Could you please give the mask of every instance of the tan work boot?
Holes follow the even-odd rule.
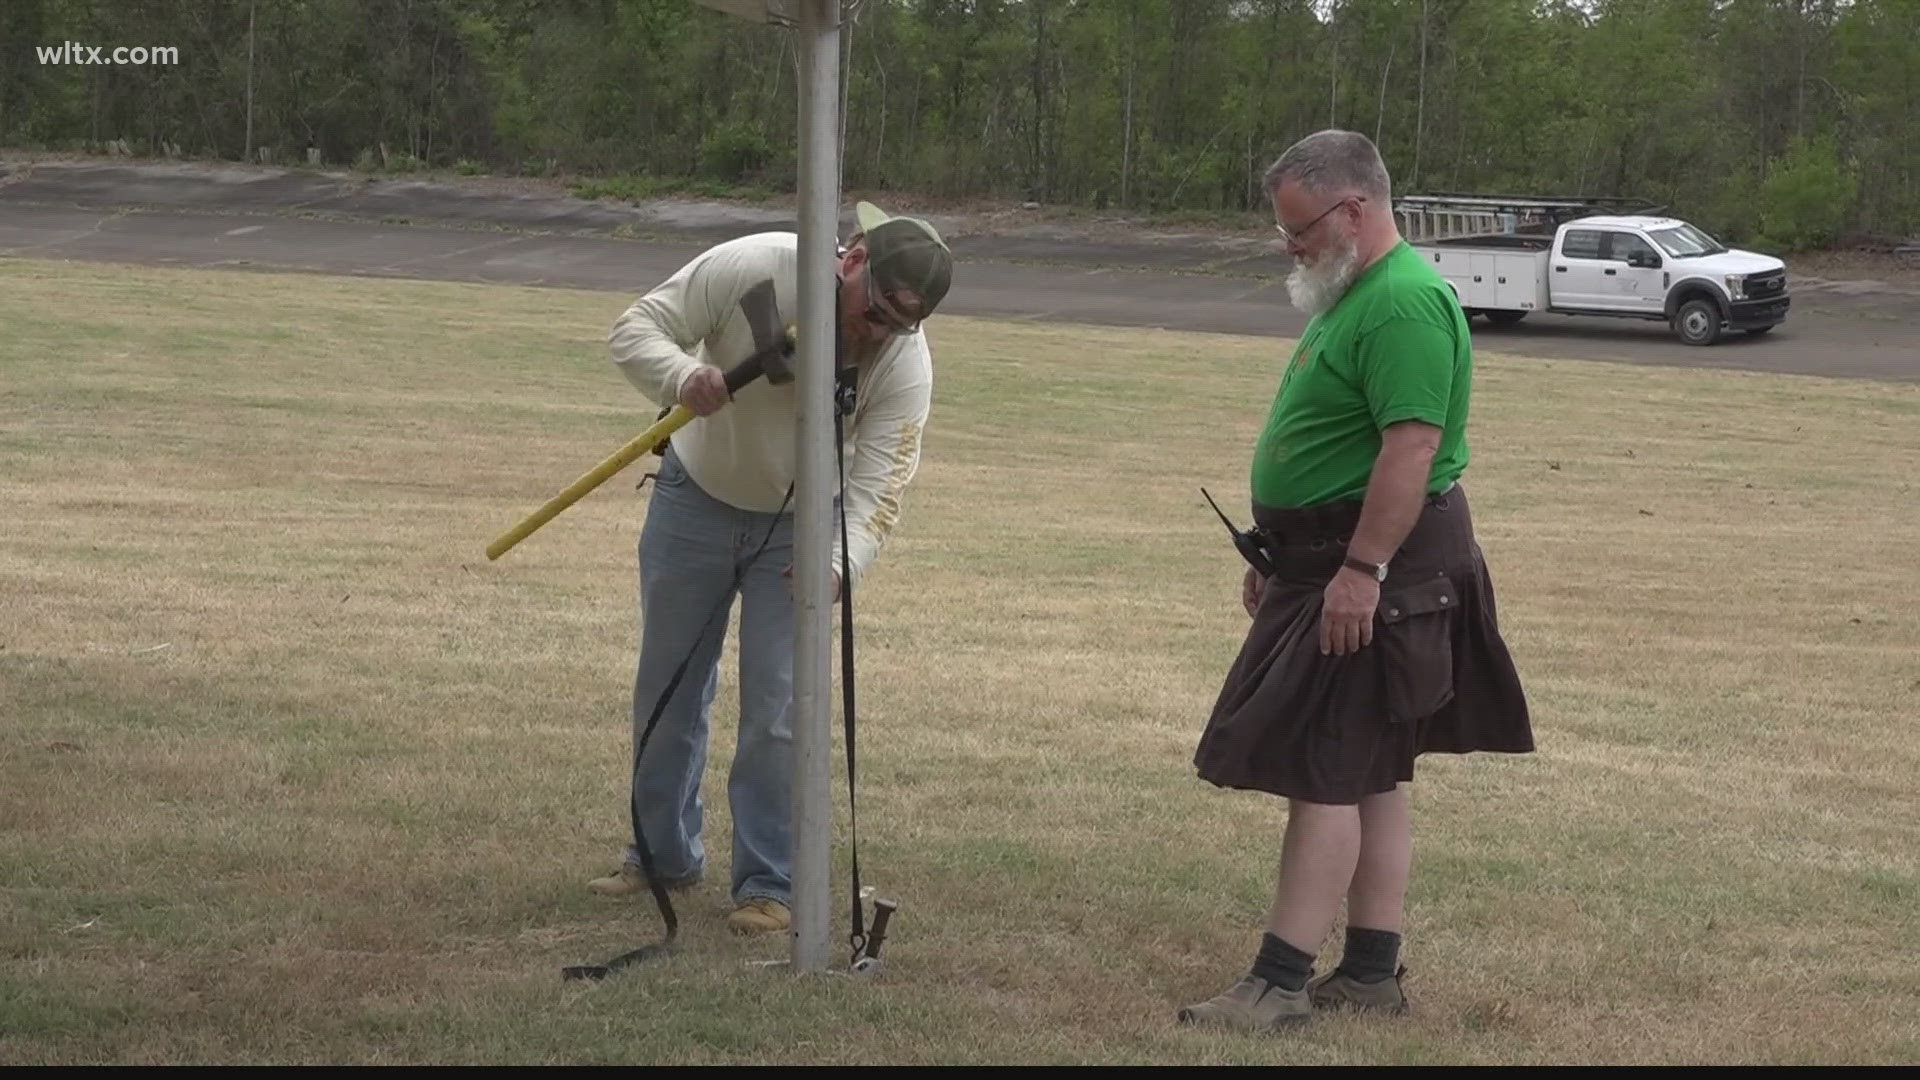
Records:
[[[588,887],[595,893],[610,896],[622,896],[650,892],[642,869],[629,864],[623,866],[614,874],[592,880]],[[669,892],[682,893],[692,889],[701,882],[697,876],[691,879],[668,883],[664,886]]]
[[[1182,1008],[1177,1015],[1180,1023],[1190,1025],[1215,1025],[1241,1030],[1267,1032],[1282,1030],[1308,1021],[1312,1015],[1312,1007],[1306,990],[1287,991],[1249,973],[1227,991],[1203,1003]]]
[[[791,924],[790,910],[787,905],[769,898],[756,897],[743,902],[728,916],[727,925],[735,934],[757,934],[772,933],[787,930]]]
[[[1310,982],[1307,989],[1315,1008],[1333,1011],[1378,1012],[1396,1016],[1408,1014],[1411,1010],[1402,983],[1407,968],[1400,966],[1393,977],[1372,983],[1362,983],[1336,969]]]

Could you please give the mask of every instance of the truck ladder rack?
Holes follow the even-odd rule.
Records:
[[[1622,197],[1567,197],[1513,196],[1445,192],[1403,196],[1395,208],[1395,217],[1403,235],[1412,242],[1431,242],[1500,234],[1539,233],[1550,234],[1566,221],[1603,214],[1650,215],[1663,211],[1666,206],[1641,199]]]

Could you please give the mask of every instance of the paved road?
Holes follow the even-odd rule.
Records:
[[[729,235],[790,224],[779,212],[704,205],[631,208],[554,197],[462,194],[419,182],[352,183],[310,174],[209,170],[201,167],[0,166],[0,256],[307,272],[599,289],[635,294],[658,282],[704,246]],[[1097,242],[1055,235],[955,237],[963,274],[946,310],[976,316],[1280,336],[1297,335],[1305,321],[1286,301],[1281,264],[1260,249],[1231,249],[1205,239],[1151,237],[1132,243]],[[1791,319],[1765,338],[1735,337],[1705,350],[1680,345],[1662,324],[1538,315],[1513,328],[1475,327],[1479,347],[1538,356],[1920,381],[1920,291],[1878,283],[1796,280]],[[408,220],[402,224],[337,216]]]

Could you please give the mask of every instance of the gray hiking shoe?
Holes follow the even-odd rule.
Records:
[[[1309,982],[1307,990],[1314,1008],[1333,1011],[1376,1012],[1399,1016],[1407,1014],[1412,1010],[1401,983],[1407,969],[1402,965],[1392,977],[1374,983],[1362,983],[1336,969]]]
[[[1249,973],[1228,990],[1206,1002],[1182,1008],[1178,1014],[1179,1022],[1186,1025],[1220,1026],[1245,1031],[1268,1032],[1282,1030],[1308,1021],[1312,1015],[1312,1007],[1306,990],[1287,991]]]

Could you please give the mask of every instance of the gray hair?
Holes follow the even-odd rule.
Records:
[[[1317,192],[1355,192],[1385,203],[1390,199],[1390,179],[1382,158],[1371,140],[1357,132],[1329,129],[1305,137],[1286,150],[1268,169],[1265,175],[1264,190],[1272,194],[1287,178]]]

